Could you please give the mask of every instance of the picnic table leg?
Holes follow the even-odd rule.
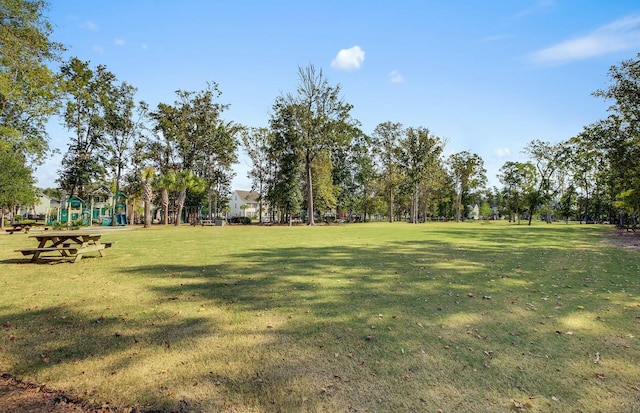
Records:
[[[31,259],[31,262],[35,262],[38,260],[41,253],[41,251],[36,251],[33,255]],[[43,239],[39,241],[38,248],[43,248],[45,247],[47,243],[47,239]],[[57,241],[57,238],[55,238],[51,240],[54,245]]]

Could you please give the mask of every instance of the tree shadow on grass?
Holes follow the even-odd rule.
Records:
[[[0,307],[0,311],[7,321],[3,326],[2,343],[2,351],[10,353],[11,373],[17,377],[35,377],[39,381],[57,381],[55,370],[66,371],[71,367],[72,374],[83,377],[83,381],[91,382],[92,377],[85,374],[83,365],[94,364],[96,360],[104,360],[99,371],[92,370],[96,376],[92,379],[99,382],[103,377],[125,375],[130,371],[147,362],[142,354],[147,347],[154,347],[168,350],[172,347],[180,347],[184,341],[191,341],[196,338],[209,335],[215,330],[210,319],[193,317],[167,318],[145,322],[133,322],[123,315],[91,317],[68,305],[61,304],[44,308],[21,310],[5,306]],[[157,389],[140,387],[136,390],[140,393],[149,392],[149,395],[141,398],[159,400],[160,405],[173,403],[168,397],[164,402],[156,396]],[[76,394],[74,398],[83,398],[83,394]],[[90,382],[85,388],[93,387]],[[7,358],[3,364],[9,363]]]
[[[232,305],[238,312],[262,317],[255,327],[234,332],[237,336],[261,335],[264,348],[242,374],[233,377],[213,372],[232,401],[265,410],[311,410],[357,406],[366,410],[421,409],[439,391],[453,391],[449,399],[440,401],[445,408],[489,410],[498,399],[498,411],[509,407],[514,397],[537,397],[536,407],[542,410],[560,406],[579,406],[592,395],[608,395],[597,408],[633,405],[636,395],[632,387],[618,386],[639,381],[637,357],[640,350],[624,334],[635,315],[625,312],[625,293],[611,293],[607,300],[583,298],[608,285],[592,269],[590,261],[569,260],[578,252],[596,258],[598,251],[556,247],[564,242],[561,232],[546,245],[530,244],[521,255],[509,245],[515,241],[527,245],[526,237],[507,238],[497,243],[494,234],[485,235],[485,246],[435,240],[394,242],[384,247],[275,247],[227,257],[223,264],[142,266],[129,270],[132,276],[151,279],[161,273],[177,274],[187,282],[170,286],[148,285],[159,296],[198,297],[212,306]],[[621,362],[593,364],[596,350],[615,352]],[[563,405],[556,405],[554,391],[564,396]],[[600,376],[617,375],[619,379],[602,382]],[[273,404],[274,395],[279,395],[277,408]],[[623,365],[636,367],[621,370]],[[606,317],[607,324],[597,321]]]

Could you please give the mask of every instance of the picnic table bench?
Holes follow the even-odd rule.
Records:
[[[102,258],[106,255],[105,249],[112,247],[112,242],[101,242],[102,233],[62,231],[46,233],[30,236],[38,241],[38,247],[15,250],[20,252],[25,256],[31,255],[31,261],[36,262],[46,254],[47,258],[57,258],[66,259],[75,262],[80,261],[84,254],[90,252],[98,252]],[[52,257],[48,254],[54,253]]]

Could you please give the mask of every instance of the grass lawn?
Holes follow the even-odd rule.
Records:
[[[141,410],[210,412],[319,411],[480,411],[640,411],[640,252],[601,244],[601,234],[611,228],[593,225],[535,224],[531,227],[501,222],[392,224],[385,223],[306,227],[158,227],[125,231],[105,231],[104,240],[115,242],[105,258],[89,257],[76,264],[26,264],[14,249],[36,246],[27,234],[0,235],[0,372],[68,393],[97,406],[136,407]]]

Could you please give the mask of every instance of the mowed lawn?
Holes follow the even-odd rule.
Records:
[[[89,257],[76,264],[27,264],[15,249],[36,246],[26,234],[0,235],[0,369],[26,381],[58,389],[95,406],[134,407],[142,411],[237,412],[292,412],[505,411],[640,412],[640,252],[608,246],[600,241],[610,227],[559,223],[519,225],[502,222],[474,223],[381,223],[307,227],[228,226],[224,227],[161,227],[123,231],[104,231],[103,240],[115,242],[105,258]]]

